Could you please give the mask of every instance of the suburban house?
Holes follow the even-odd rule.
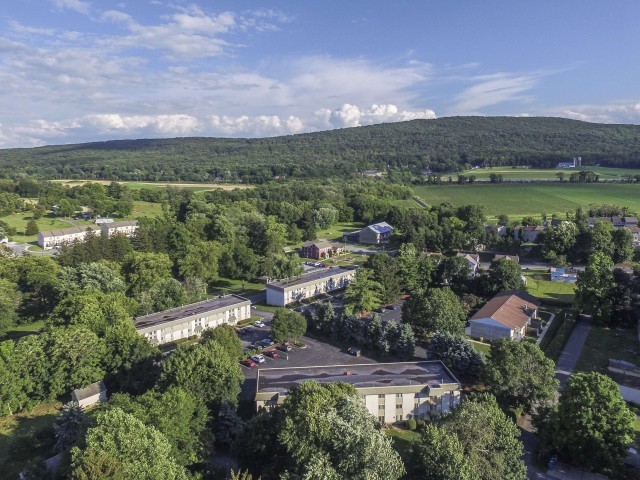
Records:
[[[544,226],[519,226],[514,228],[513,235],[514,240],[519,240],[525,243],[535,243],[537,239],[538,235],[544,231]]]
[[[551,281],[558,282],[571,283],[575,283],[577,280],[577,271],[574,269],[568,269],[557,267],[552,267],[550,270]]]
[[[105,383],[102,381],[98,381],[84,388],[73,390],[71,394],[72,400],[80,405],[80,407],[85,408],[107,401],[107,389]]]
[[[322,294],[343,288],[355,277],[356,269],[330,268],[325,268],[310,273],[294,279],[278,281],[266,284],[266,302],[268,305],[283,306]]]
[[[613,227],[617,228],[626,227],[638,227],[638,218],[629,216],[613,216],[609,217],[588,217],[588,225],[591,229],[595,224],[597,222],[601,222],[610,223]]]
[[[302,246],[300,252],[300,256],[304,258],[310,258],[318,260],[328,258],[334,255],[342,253],[345,248],[343,244],[326,241],[321,241],[315,242],[307,241]]]
[[[532,320],[537,318],[537,310],[540,303],[535,297],[520,291],[505,291],[497,294],[469,319],[470,328],[469,335],[474,338],[481,338],[485,341],[490,341],[501,338],[508,338],[518,342],[523,339]]]
[[[94,225],[90,225],[86,227],[73,227],[62,229],[40,232],[38,235],[38,245],[44,249],[51,249],[76,241],[83,241],[86,237],[87,233],[91,231],[95,233],[99,232],[100,227]]]
[[[237,322],[251,317],[251,302],[246,298],[236,295],[227,295],[147,315],[132,319],[138,333],[146,338],[154,345],[158,345],[194,336],[200,336],[205,329],[214,328],[223,324],[235,325]]]
[[[640,227],[634,226],[630,227],[624,227],[631,232],[633,239],[633,243],[636,249],[640,249]]]
[[[379,223],[373,224],[366,227],[361,230],[343,234],[343,241],[365,244],[372,244],[372,245],[385,243],[389,242],[394,230],[387,222],[380,222]]]
[[[114,222],[102,224],[101,229],[103,235],[110,237],[117,234],[122,235],[129,237],[134,235],[138,229],[137,221],[133,220],[131,221],[124,221]]]
[[[430,361],[303,367],[259,369],[257,375],[255,400],[257,409],[267,409],[283,403],[292,389],[303,381],[315,381],[321,384],[337,382],[345,382],[353,385],[370,413],[382,423],[391,423],[400,422],[411,418],[420,419],[438,418],[460,403],[460,383],[440,360]]]
[[[474,278],[480,266],[480,258],[478,254],[473,254],[457,253],[456,256],[465,258],[469,264],[470,269]]]
[[[502,238],[503,237],[507,234],[507,227],[508,226],[495,224],[496,225],[487,225],[485,226],[485,230],[486,234],[488,234],[495,233],[498,237]]]

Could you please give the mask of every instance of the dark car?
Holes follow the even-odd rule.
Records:
[[[280,347],[279,346],[280,350],[287,352],[291,351],[292,349],[291,345],[287,342],[284,342]]]
[[[388,307],[390,310],[397,310],[399,307],[396,305],[392,305]]]
[[[249,367],[255,367],[257,364],[251,359],[246,359],[241,362],[242,365]]]
[[[270,357],[276,359],[274,358],[279,358],[279,356],[277,352],[275,351],[268,351],[270,352],[266,352],[266,355]]]
[[[361,355],[361,349],[356,347],[352,347],[348,349],[348,353],[356,357],[360,357]]]

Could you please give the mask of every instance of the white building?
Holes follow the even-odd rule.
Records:
[[[223,324],[235,325],[237,322],[251,317],[251,302],[243,297],[234,295],[214,298],[176,308],[139,317],[133,319],[134,325],[138,333],[146,338],[154,345],[158,345],[194,336],[200,336],[205,329],[214,328]]]
[[[475,277],[478,271],[480,264],[480,258],[478,254],[458,253],[455,256],[464,258],[468,262],[470,271],[471,271],[472,277]]]
[[[38,245],[44,249],[49,249],[56,248],[75,241],[83,241],[89,231],[96,233],[98,233],[100,229],[97,225],[90,225],[86,227],[73,227],[62,229],[40,232],[38,235]]]
[[[403,421],[411,418],[422,419],[436,418],[448,412],[460,402],[460,383],[441,361],[421,361],[417,362],[380,363],[349,365],[260,369],[257,376],[255,401],[257,409],[264,408],[268,409],[284,402],[292,388],[304,381],[315,381],[321,384],[344,382],[353,385],[370,413],[382,423],[391,423]]]
[[[107,400],[107,389],[103,381],[98,381],[84,388],[73,390],[71,396],[73,401],[79,404],[83,409],[93,405],[101,403]]]
[[[469,319],[470,329],[470,336],[474,338],[480,338],[487,341],[503,338],[507,338],[516,341],[521,341],[525,336],[532,319],[536,319],[539,302],[535,297],[520,291],[505,291],[497,294]]]
[[[102,234],[108,237],[110,237],[117,234],[122,235],[129,237],[134,235],[138,229],[137,221],[134,220],[130,221],[125,221],[106,223],[102,224],[101,227]]]
[[[343,288],[354,278],[356,270],[351,270],[340,268],[325,268],[311,273],[295,279],[279,281],[267,284],[266,289],[266,303],[270,305],[283,306],[322,294]]]

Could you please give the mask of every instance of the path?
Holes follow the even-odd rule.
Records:
[[[561,383],[561,389],[565,386],[567,380],[572,373],[576,366],[581,354],[588,335],[591,328],[591,317],[586,315],[580,315],[568,340],[556,364],[556,377]]]

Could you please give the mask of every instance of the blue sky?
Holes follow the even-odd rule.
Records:
[[[0,148],[81,142],[110,139],[191,136],[255,137],[282,135],[387,122],[458,115],[506,115],[557,116],[604,123],[640,123],[640,3],[636,0],[482,0],[388,0],[205,1],[9,0],[0,7]]]

